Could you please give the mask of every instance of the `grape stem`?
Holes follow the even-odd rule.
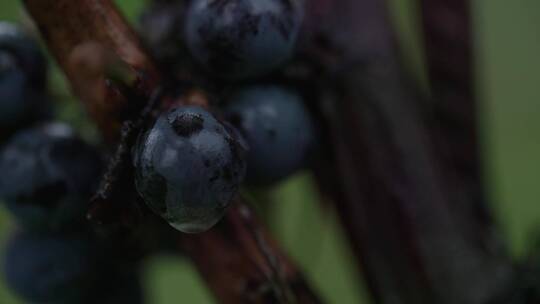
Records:
[[[116,205],[125,195],[125,187],[122,187],[126,180],[133,179],[133,172],[131,154],[131,148],[135,143],[138,135],[142,130],[146,122],[157,118],[160,103],[163,97],[163,89],[159,86],[151,95],[149,100],[137,119],[123,122],[119,142],[111,158],[107,169],[101,181],[99,188],[90,201],[90,207],[87,216],[89,221],[98,225],[107,225],[103,220],[114,221],[121,217],[121,214],[114,215],[110,210],[114,210],[119,213],[124,213],[122,206],[110,207],[112,205]],[[135,225],[134,221],[129,220],[123,223],[125,227],[118,227],[125,229],[132,229],[131,225]]]
[[[24,0],[25,6],[36,24],[49,48],[70,82],[76,95],[83,100],[104,136],[111,144],[118,143],[121,138],[121,128],[125,121],[136,121],[138,115],[144,108],[146,102],[155,90],[163,84],[161,73],[142,47],[137,36],[110,0]],[[195,235],[175,234],[181,249],[188,253],[220,303],[290,303],[287,295],[292,294],[294,303],[321,303],[302,276],[297,266],[286,256],[259,221],[239,199],[229,211],[219,226],[206,233]],[[119,79],[133,79],[121,85],[108,78],[111,64],[123,67]],[[176,101],[184,105],[192,100],[203,106],[208,103],[200,98],[201,94],[192,94],[188,92],[185,99]],[[114,211],[114,207],[110,203],[101,206],[101,214]],[[164,107],[171,106],[165,102],[172,99],[165,96],[161,102]],[[130,131],[126,130],[124,137],[129,137]],[[127,184],[133,184],[133,180],[127,180]],[[256,238],[252,231],[257,231]]]

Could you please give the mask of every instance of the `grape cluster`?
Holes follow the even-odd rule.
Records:
[[[166,2],[152,5],[142,18],[142,35],[163,65],[173,69],[172,73],[183,83],[183,74],[198,75],[203,71],[205,79],[196,83],[221,101],[210,105],[215,113],[221,108],[222,116],[216,116],[201,108],[179,107],[159,117],[154,125],[141,136],[134,153],[137,189],[149,207],[164,218],[174,227],[184,232],[202,232],[213,226],[223,214],[243,181],[249,186],[266,186],[275,184],[308,165],[315,140],[315,127],[310,113],[304,104],[303,95],[289,87],[272,83],[272,78],[280,78],[280,72],[293,57],[303,19],[303,1],[291,0],[191,0],[188,5]],[[173,62],[182,62],[183,67],[177,67]]]
[[[122,195],[115,200],[143,200],[150,209],[178,230],[188,233],[202,233],[218,223],[243,186],[270,186],[285,179],[308,165],[316,138],[315,125],[304,100],[305,92],[294,89],[284,73],[293,57],[303,19],[303,0],[194,0],[188,1],[156,1],[143,16],[142,36],[165,71],[169,85],[162,88],[170,103],[143,110],[139,118],[127,112],[126,131],[116,153],[101,150],[78,137],[68,125],[54,121],[46,88],[47,64],[36,43],[15,25],[0,22],[0,139],[3,146],[0,150],[0,199],[19,225],[7,246],[2,269],[7,283],[21,297],[33,303],[141,303],[143,298],[135,263],[120,267],[110,262],[118,246],[104,239],[86,220],[90,197],[105,199],[120,182]],[[188,106],[184,102],[175,102],[177,92],[202,89],[211,102]],[[104,156],[107,152],[112,156],[104,179]]]
[[[77,136],[74,130],[64,123],[56,122],[51,117],[52,109],[46,89],[47,66],[37,43],[16,26],[10,23],[0,22],[0,173],[0,200],[16,221],[18,227],[7,243],[1,268],[6,283],[18,296],[31,303],[112,303],[142,303],[142,294],[138,276],[131,271],[130,275],[112,263],[109,258],[115,250],[107,241],[99,239],[85,220],[89,199],[95,191],[104,167],[101,152]],[[117,278],[114,282],[108,278]]]

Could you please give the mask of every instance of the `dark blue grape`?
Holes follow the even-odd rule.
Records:
[[[303,14],[300,1],[288,0],[194,0],[188,12],[186,30],[187,44],[193,55],[202,65],[212,72],[220,76],[230,78],[242,78],[254,76],[267,72],[279,66],[291,56],[301,24]]]
[[[11,24],[0,21],[0,137],[4,137],[9,135],[18,128],[24,125],[46,118],[49,110],[47,99],[44,93],[45,85],[45,77],[46,67],[45,60],[35,42],[21,32],[18,28]]]
[[[163,69],[170,71],[176,72],[183,69],[189,68],[193,61],[190,57],[190,54],[184,42],[184,31],[178,29],[184,27],[187,8],[187,1],[152,1],[149,6],[145,8],[140,20],[139,32],[142,39],[151,51],[153,56],[161,63]]]
[[[136,171],[136,184],[139,192],[150,208],[163,217],[175,228],[184,232],[193,233],[205,231],[215,225],[223,215],[226,208],[237,192],[245,173],[245,163],[243,157],[244,149],[232,131],[219,121],[211,114],[199,107],[180,107],[160,116],[152,128],[143,134],[139,140],[134,156]]]
[[[36,41],[29,36],[17,26],[11,23],[5,22],[0,22],[0,51],[6,52],[12,56],[16,61],[16,63],[28,78],[30,86],[35,89],[42,90],[46,84],[47,62]]]
[[[313,122],[299,95],[294,92],[278,86],[253,86],[242,89],[230,97],[230,102],[225,111],[227,117],[231,123],[237,127],[244,136],[250,149],[247,155],[247,174],[246,183],[254,185],[263,185],[272,183],[288,176],[306,165],[306,162],[315,139]]]
[[[16,66],[12,56],[0,50],[0,127],[6,128],[18,125],[27,120],[27,115],[33,111],[33,104],[28,102],[30,97],[28,93],[27,82],[27,76]]]
[[[62,236],[42,234],[36,234],[28,232],[17,232],[7,244],[2,269],[6,284],[19,296],[29,302],[45,304],[68,303],[81,303],[80,299],[86,298],[89,294],[89,289],[94,286],[98,277],[99,253],[96,245],[89,237],[80,235]]]
[[[0,171],[2,175],[0,182],[0,196],[4,201],[7,207],[23,225],[28,228],[45,229],[58,229],[79,222],[83,221],[89,198],[95,188],[101,172],[101,158],[97,151],[75,136],[70,128],[63,124],[51,123],[18,133],[6,145],[0,153]]]

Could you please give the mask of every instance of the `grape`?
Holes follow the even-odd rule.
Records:
[[[44,93],[46,66],[45,60],[34,41],[25,35],[16,27],[10,23],[0,22],[0,137],[6,137],[22,126],[31,123],[48,118],[49,105],[46,97]]]
[[[244,149],[232,131],[219,121],[211,114],[199,107],[190,106],[177,108],[160,116],[152,128],[142,135],[135,150],[134,163],[136,170],[136,185],[139,192],[150,208],[163,217],[174,227],[182,232],[195,233],[207,230],[218,222],[236,193],[245,174]]]
[[[11,23],[5,22],[0,22],[0,50],[9,54],[15,58],[17,64],[29,79],[30,86],[35,89],[43,90],[46,84],[47,62],[37,43],[17,26]]]
[[[222,77],[234,79],[256,76],[270,71],[286,61],[292,54],[301,24],[303,12],[298,1],[290,0],[194,0],[187,14],[186,34],[188,47],[196,60],[213,73]]]
[[[25,227],[39,229],[61,229],[75,223],[83,221],[90,196],[94,190],[101,173],[102,161],[98,152],[93,148],[75,136],[70,128],[64,124],[50,123],[17,133],[6,145],[0,153],[0,171],[4,175],[0,181],[0,196],[5,202],[6,206]]]
[[[192,61],[184,41],[184,31],[179,31],[178,28],[183,28],[185,21],[185,13],[187,9],[186,1],[176,1],[166,2],[152,1],[148,8],[145,9],[140,19],[140,27],[139,31],[143,40],[151,50],[153,56],[162,64],[162,68],[168,71],[173,70],[186,68]]]
[[[306,165],[307,160],[315,139],[313,122],[299,95],[294,92],[279,86],[268,86],[260,85],[243,88],[230,96],[228,105],[225,110],[226,116],[232,124],[236,126],[244,136],[250,149],[247,155],[247,174],[246,183],[254,185],[267,185],[283,179]]]
[[[27,82],[27,78],[23,71],[18,69],[12,56],[4,52],[0,51],[0,126],[5,128],[14,127],[21,124],[27,120],[27,116],[32,112],[33,108],[32,101],[28,93]]]
[[[2,269],[6,284],[19,296],[32,303],[80,303],[79,299],[84,299],[88,294],[89,288],[95,284],[98,275],[97,271],[99,263],[97,249],[94,243],[89,237],[78,235],[63,236],[43,234],[22,231],[16,233],[7,244]]]

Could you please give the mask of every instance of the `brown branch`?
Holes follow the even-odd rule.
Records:
[[[402,69],[394,36],[383,2],[376,0],[315,0],[308,3],[308,18],[304,35],[306,48],[303,53],[321,66],[321,78],[314,88],[334,87],[318,91],[321,101],[320,111],[326,116],[330,137],[326,141],[331,144],[335,168],[330,167],[324,172],[332,172],[337,176],[333,196],[353,247],[358,256],[376,303],[485,303],[507,284],[512,275],[512,268],[490,221],[471,213],[477,197],[461,197],[455,194],[455,186],[447,183],[446,168],[433,148],[431,128],[426,123],[424,105]],[[453,138],[444,138],[452,148],[461,149],[461,143],[452,142]]]
[[[251,210],[240,202],[236,202],[218,227],[207,232],[200,236],[187,236],[182,239],[185,250],[194,260],[197,267],[222,303],[322,303],[309,288],[297,269],[291,262],[278,248],[276,244],[265,229],[258,223]]]
[[[25,5],[35,21],[50,49],[67,76],[75,91],[86,103],[104,135],[110,139],[118,139],[121,125],[125,120],[134,119],[144,106],[138,101],[146,100],[161,83],[160,73],[141,47],[137,37],[112,3],[108,0],[26,0]],[[176,237],[193,260],[220,303],[320,303],[292,262],[275,243],[244,203],[236,202],[218,228],[204,234],[190,236],[178,233]],[[207,103],[197,94],[189,94],[183,102]],[[115,82],[111,75],[117,73],[121,81]],[[117,70],[111,73],[111,65]]]
[[[110,1],[65,1],[25,0],[26,8],[33,18],[49,48],[69,80],[75,93],[86,105],[93,117],[107,137],[118,134],[118,130],[126,112],[126,107],[130,107],[129,101],[114,92],[99,69],[107,66],[101,61],[109,59],[99,55],[113,53],[118,59],[118,64],[125,64],[133,75],[133,87],[139,96],[148,97],[151,93],[150,88],[155,86],[159,81],[158,73],[152,62],[141,47],[138,38],[121,15]],[[104,48],[101,51],[95,45]]]

